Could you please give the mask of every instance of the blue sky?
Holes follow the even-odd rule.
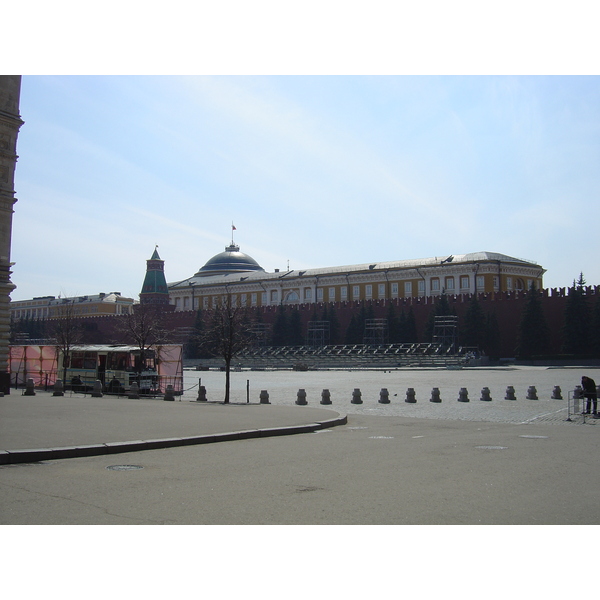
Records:
[[[231,241],[231,222],[235,223],[235,241],[266,269],[319,267],[458,254],[486,250],[532,260],[546,268],[545,284],[549,287],[567,286],[582,271],[589,284],[600,284],[597,228],[600,221],[600,78],[589,76],[23,76],[20,111],[24,122],[19,135],[12,254],[16,300],[40,295],[81,294],[115,291],[137,298],[144,277],[146,260],[158,243],[168,282],[188,277]]]

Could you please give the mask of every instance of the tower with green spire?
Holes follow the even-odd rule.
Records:
[[[156,246],[152,256],[147,262],[147,268],[145,277],[140,295],[140,304],[169,305],[169,297],[166,279],[164,273],[164,261],[160,257],[157,250],[158,246]]]

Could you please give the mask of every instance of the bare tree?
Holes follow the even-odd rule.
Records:
[[[75,305],[75,301],[65,298],[62,303],[58,305],[54,313],[55,317],[49,323],[50,335],[55,338],[57,349],[57,354],[62,355],[63,375],[63,383],[66,387],[67,370],[70,365],[73,347],[82,343],[83,335],[81,324],[76,314]]]
[[[164,313],[159,305],[141,304],[136,306],[133,312],[123,316],[121,321],[117,328],[117,333],[122,341],[136,346],[140,351],[139,361],[135,363],[134,369],[137,374],[138,385],[141,383],[141,376],[147,358],[154,353],[158,356],[159,347],[168,342],[168,332],[164,322]]]
[[[218,303],[208,314],[207,323],[202,335],[202,346],[214,355],[224,359],[226,378],[224,403],[230,403],[230,373],[232,360],[238,353],[247,347],[251,339],[251,325],[246,309],[233,301],[231,293],[228,293],[221,297]]]

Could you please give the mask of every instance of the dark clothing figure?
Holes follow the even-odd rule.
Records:
[[[121,391],[121,384],[119,380],[118,380],[115,375],[112,380],[110,382],[108,388],[109,392],[119,394]]]
[[[597,391],[595,381],[587,376],[583,376],[582,379],[583,396],[587,399],[586,406],[586,413],[590,414],[593,402],[593,414],[597,414]]]
[[[83,387],[82,381],[80,377],[77,375],[73,377],[71,383],[73,392],[74,391],[81,391]]]

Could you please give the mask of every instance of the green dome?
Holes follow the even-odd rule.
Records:
[[[197,277],[217,275],[221,275],[231,273],[240,273],[256,271],[265,271],[253,258],[239,250],[239,246],[232,244],[223,251],[209,259],[206,263],[195,275]]]

